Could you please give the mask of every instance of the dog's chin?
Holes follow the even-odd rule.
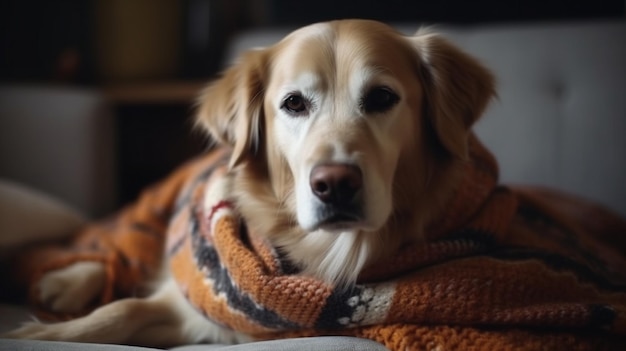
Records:
[[[340,216],[339,217],[330,219],[330,220],[318,223],[313,228],[313,230],[322,230],[327,232],[334,233],[356,232],[369,229],[365,222],[360,220],[355,220],[348,218],[344,218]]]
[[[363,216],[362,211],[353,209],[349,210],[339,210],[331,208],[326,208],[317,212],[316,220],[308,225],[302,227],[309,232],[321,230],[326,232],[339,234],[349,232],[374,231],[380,229],[375,226]]]

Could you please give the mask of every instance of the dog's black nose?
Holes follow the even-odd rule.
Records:
[[[310,186],[312,191],[322,202],[339,206],[350,204],[357,193],[362,187],[363,180],[361,169],[353,165],[339,164],[323,164],[313,168],[310,175]]]

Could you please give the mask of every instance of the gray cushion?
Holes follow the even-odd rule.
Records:
[[[137,347],[120,345],[76,343],[64,342],[43,341],[29,340],[20,340],[0,339],[0,351],[145,351],[156,350],[156,349]]]
[[[497,74],[499,99],[493,103],[477,127],[477,132],[498,158],[501,168],[502,180],[506,182],[540,184],[572,192],[608,205],[626,216],[626,136],[626,98],[626,21],[614,22],[533,26],[476,28],[472,30],[458,30],[451,32],[452,38],[481,60]]]
[[[62,238],[73,232],[86,222],[79,212],[71,208],[57,199],[16,183],[0,179],[0,259],[6,251],[13,251],[17,247],[37,241],[45,241]]]
[[[387,351],[388,349],[376,342],[370,340],[351,337],[313,337],[311,338],[298,338],[267,341],[244,344],[226,346],[222,345],[198,345],[182,347],[171,349],[177,351]]]
[[[196,345],[180,347],[172,349],[178,351],[387,351],[388,349],[378,343],[369,340],[349,337],[315,337],[311,338],[298,338],[282,340],[277,340],[235,345]],[[77,351],[81,350],[90,351],[103,351],[107,350],[116,351],[142,351],[157,350],[157,349],[118,345],[41,341],[0,339],[0,351]]]

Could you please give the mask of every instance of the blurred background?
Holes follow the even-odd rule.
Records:
[[[537,0],[515,1],[483,0],[371,0],[349,1],[327,0],[303,1],[281,0],[4,0],[0,4],[0,78],[2,82],[57,82],[92,85],[187,79],[198,80],[209,78],[219,69],[229,39],[239,31],[269,26],[296,27],[316,21],[344,18],[368,18],[391,22],[402,22],[460,24],[559,21],[598,18],[624,18],[626,1],[620,0]]]
[[[98,168],[73,162],[66,167],[97,169],[103,180],[96,188],[108,189],[105,194],[80,192],[70,196],[70,203],[89,210],[91,215],[99,215],[131,200],[146,185],[162,177],[183,160],[205,149],[208,142],[197,133],[191,133],[189,118],[193,113],[193,99],[198,90],[222,68],[231,40],[240,32],[270,27],[293,28],[316,21],[343,18],[371,18],[393,23],[411,23],[468,25],[547,22],[563,22],[581,19],[625,18],[625,0],[537,0],[515,1],[489,0],[371,0],[349,1],[327,0],[302,1],[280,0],[1,0],[0,6],[0,83],[5,91],[0,101],[4,114],[0,115],[0,176],[19,180],[53,193],[60,193],[27,162],[14,157],[25,137],[16,131],[31,128],[33,123],[49,123],[31,136],[35,142],[26,144],[42,159],[53,159],[77,152],[75,140],[81,136],[72,134],[72,124],[56,131],[60,124],[52,117],[44,122],[42,116],[53,111],[41,104],[40,119],[16,121],[6,116],[38,107],[29,94],[49,94],[52,89],[77,96],[66,103],[80,106],[78,102],[94,97],[100,115],[93,140],[102,144],[94,148],[97,154],[77,155],[76,159],[97,160]],[[33,146],[53,130],[59,135],[38,148]],[[77,183],[68,176],[66,187]],[[94,189],[94,183],[84,187]]]

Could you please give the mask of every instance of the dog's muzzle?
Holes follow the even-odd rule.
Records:
[[[323,227],[331,229],[339,229],[351,227],[356,222],[363,220],[362,198],[363,178],[362,173],[359,167],[353,165],[345,164],[332,163],[318,165],[313,168],[310,174],[310,187],[312,192],[321,203],[317,206],[316,216],[318,221],[318,227]]]

